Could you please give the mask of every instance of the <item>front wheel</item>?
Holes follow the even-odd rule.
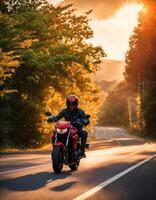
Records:
[[[54,146],[52,154],[52,163],[53,169],[55,173],[60,173],[62,171],[63,165],[63,147],[61,146],[55,146],[57,147]]]
[[[69,165],[70,169],[75,170],[77,170],[80,162],[80,160],[78,160],[73,164]]]

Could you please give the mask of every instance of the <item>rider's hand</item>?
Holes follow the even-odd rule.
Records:
[[[89,119],[87,118],[82,118],[81,121],[82,124],[86,126],[89,124]]]
[[[47,122],[56,122],[57,121],[55,117],[50,116],[47,120]]]

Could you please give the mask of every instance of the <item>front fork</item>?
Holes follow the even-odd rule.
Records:
[[[63,148],[64,162],[66,164],[68,164],[69,158],[69,151],[68,153],[69,149],[68,146],[69,148],[69,141],[70,137],[71,129],[69,129],[66,142],[65,147],[63,144]],[[61,141],[60,144],[58,140],[57,139],[57,132],[53,132],[52,135],[52,143],[53,147],[55,144],[57,147],[57,144],[60,145],[63,143]]]
[[[54,133],[53,132],[51,137],[52,143],[53,145],[57,143],[57,132]],[[68,148],[69,141],[71,129],[70,128],[68,134],[65,147]]]

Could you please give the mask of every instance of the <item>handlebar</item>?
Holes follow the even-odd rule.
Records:
[[[87,115],[83,116],[83,118],[75,120],[77,121],[71,123],[72,125],[75,124],[83,125],[87,126],[89,123],[89,121],[90,115]],[[56,117],[51,115],[51,112],[49,115],[49,112],[46,112],[46,116],[48,116],[48,118],[47,122],[49,122],[53,123],[58,121],[60,120],[56,119]]]

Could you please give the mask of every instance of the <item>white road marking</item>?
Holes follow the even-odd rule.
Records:
[[[86,192],[83,194],[73,199],[76,200],[84,200],[91,196],[103,188],[109,185],[118,179],[127,174],[133,170],[147,162],[152,159],[156,156],[156,154],[136,164],[120,173],[107,180],[93,188],[87,192]]]
[[[9,173],[14,172],[23,171],[23,170],[36,168],[44,166],[51,164],[49,163],[46,164],[38,165],[30,167],[26,167],[18,169],[5,171],[1,172],[0,173],[1,174]]]

